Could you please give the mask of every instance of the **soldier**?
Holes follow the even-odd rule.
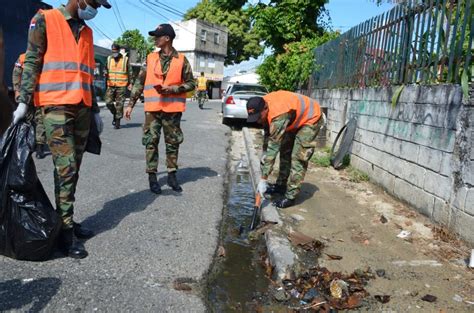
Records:
[[[95,17],[98,7],[103,6],[107,8],[111,7],[107,0],[69,0],[67,4],[56,9],[40,10],[33,18],[30,23],[27,48],[19,97],[19,104],[13,115],[14,124],[25,118],[29,104],[33,103],[41,108],[47,141],[51,152],[54,165],[55,194],[57,210],[62,217],[62,228],[59,240],[59,246],[64,253],[73,258],[83,258],[88,255],[82,243],[76,238],[88,238],[94,235],[91,231],[74,222],[73,217],[76,185],[78,181],[80,167],[91,123],[93,117],[101,133],[103,125],[93,91],[94,56],[92,30],[83,22]]]
[[[316,101],[303,95],[287,91],[281,90],[267,94],[263,97],[253,97],[247,101],[248,122],[256,122],[265,126],[266,130],[266,152],[262,161],[262,175],[256,190],[263,196],[264,193],[273,194],[277,193],[286,195],[274,203],[278,208],[286,208],[294,205],[296,196],[299,192],[307,169],[308,163],[314,152],[316,144],[316,136],[323,125],[320,107]],[[276,184],[268,188],[267,178],[271,174],[276,157],[280,152],[280,169]]]
[[[36,108],[34,113],[35,129],[36,153],[36,158],[41,159],[45,158],[46,142],[46,137],[41,110],[40,108]],[[19,56],[19,57],[15,64],[13,71],[12,76],[13,87],[15,95],[15,101],[18,102],[20,91],[21,81],[21,77],[23,70],[24,63],[25,57],[25,52]],[[28,108],[35,109],[31,103]]]
[[[200,75],[201,76],[197,78],[197,92],[199,108],[202,109],[203,109],[203,104],[207,94],[207,80],[204,75],[204,72],[201,72]]]
[[[175,33],[171,25],[167,24],[162,24],[148,34],[155,37],[155,47],[162,49],[158,52],[153,52],[148,55],[146,68],[142,68],[134,84],[129,102],[125,112],[125,117],[129,121],[134,106],[141,93],[144,91],[145,99],[145,119],[142,142],[146,150],[146,163],[150,189],[153,193],[160,194],[161,188],[157,180],[158,152],[158,145],[162,128],[166,147],[167,170],[168,172],[167,183],[175,192],[181,192],[182,189],[177,180],[176,175],[179,146],[183,141],[183,135],[180,125],[182,114],[185,110],[186,98],[186,92],[194,90],[195,84],[190,64],[184,55],[176,51],[172,46]]]
[[[107,107],[113,115],[113,119],[112,124],[116,130],[120,128],[120,121],[123,116],[123,109],[126,96],[127,86],[129,86],[131,74],[131,70],[127,56],[120,53],[120,48],[115,42],[112,46],[112,55],[107,58],[107,89],[105,97],[105,100]]]

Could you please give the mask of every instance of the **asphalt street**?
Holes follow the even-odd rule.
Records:
[[[142,125],[144,120],[143,105],[138,103],[130,122],[123,121],[122,129],[116,130],[111,126],[111,114],[103,107],[101,113],[105,127],[102,135],[103,147],[101,156],[86,154],[81,170],[76,194],[75,219],[96,232],[96,236],[84,243],[90,255],[80,261],[58,255],[46,262],[26,262],[0,257],[0,311],[79,311],[202,312],[206,310],[199,287],[187,292],[174,290],[173,283],[177,278],[199,283],[207,272],[216,249],[219,225],[222,215],[223,197],[228,145],[227,128],[220,123],[220,101],[206,102],[205,110],[199,110],[196,103],[188,102],[182,121],[182,126],[185,138],[180,150],[178,178],[184,190],[182,194],[174,193],[166,184],[166,169],[164,159],[164,141],[162,136],[160,144],[159,180],[164,192],[158,196],[149,192],[147,177],[145,173],[144,148],[141,143]],[[50,198],[54,204],[52,166],[51,156],[36,162],[40,178]]]

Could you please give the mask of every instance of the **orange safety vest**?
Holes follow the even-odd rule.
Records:
[[[112,56],[109,55],[107,65],[108,71],[108,75],[107,86],[126,87],[128,83],[128,76],[127,67],[128,59],[126,56],[122,56],[117,62]]]
[[[207,79],[204,77],[201,76],[197,78],[198,84],[198,91],[206,91],[207,89]]]
[[[268,106],[268,123],[270,124],[274,118],[282,114],[287,113],[293,110],[296,112],[294,121],[287,127],[287,131],[296,131],[304,125],[313,125],[317,123],[321,116],[321,112],[320,107],[316,100],[300,94],[282,90],[278,91],[272,92],[263,97]]]
[[[83,103],[87,106],[92,106],[92,93],[91,89],[95,65],[92,30],[86,26],[81,30],[79,41],[77,42],[63,14],[57,9],[39,10],[44,14],[46,25],[47,49],[44,55],[42,71],[39,76],[35,94],[35,106],[55,106],[69,104],[73,105]]]
[[[147,71],[144,89],[145,104],[144,108],[145,112],[156,112],[161,111],[169,113],[180,112],[185,112],[186,96],[186,92],[177,94],[173,94],[161,95],[156,91],[155,86],[159,85],[164,86],[175,86],[180,85],[184,82],[182,76],[182,71],[184,64],[184,55],[180,53],[179,54],[178,58],[172,58],[168,72],[165,78],[162,69],[159,54],[157,51],[148,55],[147,60]]]

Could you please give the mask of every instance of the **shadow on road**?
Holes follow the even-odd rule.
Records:
[[[85,219],[82,223],[93,229],[96,235],[114,228],[127,216],[132,213],[142,211],[158,197],[147,189],[139,192],[129,194],[112,200],[105,203],[103,209],[92,216]]]
[[[303,183],[301,187],[301,191],[299,195],[297,196],[296,200],[296,204],[300,204],[308,199],[312,198],[314,194],[320,190],[318,187],[312,184],[307,183]]]
[[[0,282],[0,310],[1,312],[13,310],[17,310],[25,312],[39,312],[44,309],[54,295],[56,295],[61,284],[61,280],[57,278],[49,277],[47,278],[41,278],[28,282],[23,282],[18,279],[16,279]],[[29,309],[24,307],[32,305]]]
[[[213,170],[208,167],[189,167],[187,168],[179,169],[177,172],[177,177],[180,184],[183,185],[187,183],[196,181],[204,178],[217,176],[219,174]],[[165,176],[160,177],[159,182],[161,186],[165,185],[167,182],[167,175],[163,175]]]
[[[142,123],[125,123],[127,124],[123,124],[122,123],[121,128],[131,128],[142,127]]]

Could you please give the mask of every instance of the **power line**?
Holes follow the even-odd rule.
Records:
[[[117,14],[116,11],[115,2],[112,6],[112,10],[116,20],[118,24],[120,29],[121,29],[122,33],[126,30],[122,27],[122,26],[120,22]]]
[[[127,28],[124,23],[124,21],[121,15],[119,5],[118,7],[118,2],[114,0],[111,1],[114,3],[113,7],[115,7],[118,15],[119,16],[119,20],[124,30],[127,30]]]
[[[149,1],[145,1],[148,3],[152,5],[162,9],[177,16],[181,18],[184,17],[184,13],[181,12],[176,10],[175,9],[164,4],[158,2],[158,1],[153,2]]]
[[[91,21],[88,22],[95,31],[97,31],[105,37],[110,40],[113,41],[113,39],[111,38],[106,34],[96,25]]]

